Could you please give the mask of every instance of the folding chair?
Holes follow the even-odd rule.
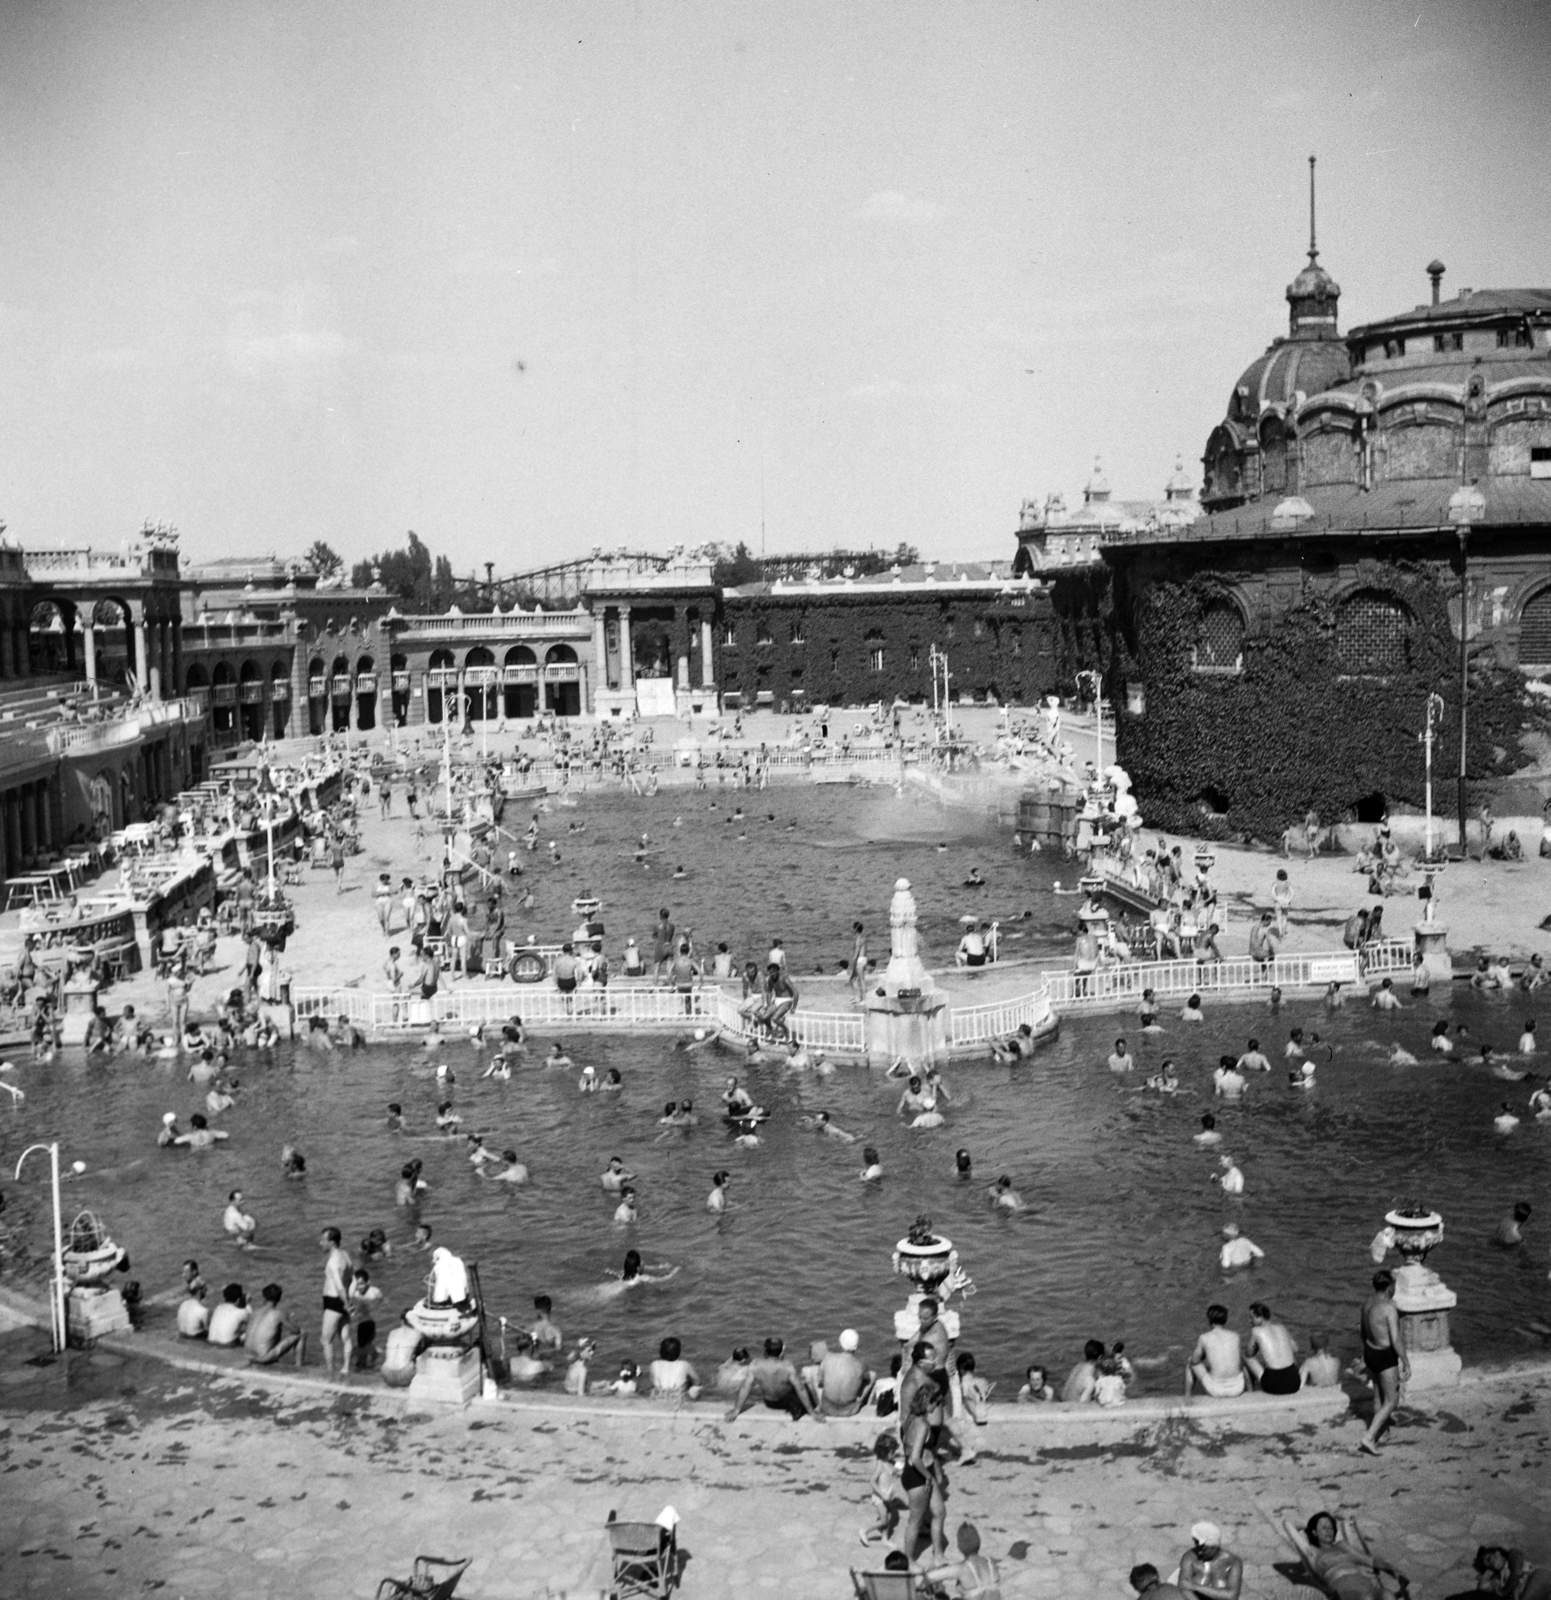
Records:
[[[612,1553],[611,1600],[625,1600],[626,1596],[641,1595],[663,1600],[669,1595],[677,1574],[676,1529],[670,1530],[655,1522],[620,1522],[611,1511],[607,1529]]]
[[[412,1577],[406,1580],[384,1578],[379,1585],[376,1600],[450,1600],[463,1573],[471,1562],[471,1558],[456,1561],[421,1556],[416,1558]]]
[[[857,1600],[923,1600],[930,1591],[921,1584],[917,1574],[909,1572],[879,1571],[862,1572],[850,1569]]]

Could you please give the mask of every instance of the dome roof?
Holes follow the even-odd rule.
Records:
[[[1299,391],[1307,396],[1322,392],[1347,380],[1352,375],[1347,347],[1332,331],[1329,338],[1278,339],[1242,373],[1228,402],[1228,419],[1252,426],[1266,407],[1288,408],[1293,404]]]

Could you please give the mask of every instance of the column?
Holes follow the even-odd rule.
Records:
[[[150,690],[146,625],[143,619],[132,625],[135,645],[136,675],[142,693],[148,694]]]
[[[55,844],[51,799],[48,782],[44,780],[39,782],[36,788],[37,824],[41,850],[48,855],[53,855]]]
[[[608,681],[607,666],[607,651],[606,630],[603,609],[600,605],[593,617],[594,685],[592,709],[595,715],[600,711],[595,698],[606,686]]]
[[[176,685],[171,671],[170,626],[167,620],[163,618],[157,622],[157,655],[161,682],[164,697],[170,698],[176,691]]]
[[[19,793],[20,829],[20,855],[31,864],[36,855],[37,845],[35,827],[35,816],[31,800],[31,786],[24,786]]]
[[[630,631],[631,608],[627,605],[622,605],[618,607],[619,613],[620,641],[620,675],[619,686],[622,691],[633,691],[635,682]]]
[[[170,627],[171,640],[172,676],[171,689],[174,696],[182,695],[184,687],[184,678],[182,654],[182,620],[180,615],[172,620]]]
[[[457,668],[454,719],[454,725],[461,733],[465,716],[466,668],[461,665]],[[445,693],[444,695],[444,716],[445,712]]]
[[[673,647],[675,658],[675,687],[687,691],[690,686],[690,677],[687,608],[675,605],[673,627]]]
[[[85,677],[95,690],[98,676],[95,627],[89,619],[83,628],[85,666]]]
[[[713,668],[713,630],[711,621],[703,616],[700,623],[701,635],[702,663],[702,687],[711,688],[716,683]]]

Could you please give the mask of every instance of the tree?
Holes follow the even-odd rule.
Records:
[[[342,571],[344,564],[342,559],[327,542],[320,539],[313,542],[304,553],[303,560],[318,576],[320,580],[331,578]]]
[[[453,600],[454,578],[450,562],[445,556],[434,558],[415,532],[410,530],[405,549],[384,551],[354,565],[351,575],[353,585],[365,587],[378,580],[407,610],[424,613],[444,612]]]
[[[761,581],[764,575],[763,568],[758,558],[754,557],[744,541],[739,541],[736,547],[730,549],[725,545],[718,546],[716,558],[712,566],[712,581],[722,587],[732,587]]]

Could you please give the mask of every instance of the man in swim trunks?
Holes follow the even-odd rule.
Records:
[[[1195,1600],[1239,1600],[1243,1575],[1242,1561],[1239,1557],[1222,1549],[1220,1529],[1213,1523],[1202,1520],[1191,1527],[1192,1549],[1181,1558],[1179,1574],[1179,1587]]]
[[[1410,1378],[1410,1363],[1402,1344],[1398,1314],[1394,1304],[1394,1275],[1386,1268],[1373,1275],[1373,1293],[1364,1303],[1360,1316],[1364,1361],[1375,1387],[1375,1405],[1372,1420],[1358,1446],[1363,1452],[1379,1454],[1378,1441],[1397,1408],[1402,1384]]]
[[[1184,1395],[1188,1398],[1197,1384],[1205,1395],[1216,1397],[1235,1397],[1244,1393],[1246,1383],[1239,1335],[1227,1327],[1228,1312],[1226,1307],[1213,1303],[1207,1310],[1208,1328],[1199,1337],[1187,1363]]]
[[[667,908],[661,908],[659,920],[653,931],[653,960],[655,973],[659,978],[665,975],[675,949],[675,928]]]
[[[1301,1386],[1301,1376],[1297,1362],[1295,1341],[1284,1325],[1273,1319],[1269,1308],[1261,1301],[1250,1305],[1251,1332],[1244,1360],[1247,1367],[1257,1382],[1262,1394],[1294,1394]]]
[[[851,1415],[856,1413],[865,1402],[875,1374],[866,1369],[857,1354],[859,1339],[856,1330],[847,1328],[840,1333],[838,1350],[826,1351],[819,1364],[817,1388],[820,1411],[827,1415]]]
[[[321,1338],[325,1371],[331,1373],[333,1369],[333,1346],[336,1340],[340,1344],[341,1372],[349,1373],[351,1355],[348,1335],[349,1325],[347,1299],[353,1267],[349,1255],[342,1249],[340,1229],[330,1226],[320,1234],[319,1245],[326,1253],[322,1302]]]
[[[305,1334],[288,1321],[279,1309],[282,1292],[280,1285],[272,1283],[265,1286],[261,1293],[262,1306],[250,1322],[244,1344],[249,1362],[255,1365],[274,1365],[295,1349],[297,1366],[301,1366],[305,1353]]]
[[[764,1357],[749,1363],[740,1383],[732,1406],[726,1415],[726,1421],[733,1421],[757,1399],[770,1409],[786,1411],[795,1421],[805,1414],[822,1423],[823,1413],[816,1410],[796,1369],[784,1356],[784,1342],[778,1338],[767,1338],[764,1343]]]
[[[1004,1042],[993,1042],[990,1048],[990,1052],[993,1058],[1001,1062],[1008,1063],[1027,1058],[1033,1053],[1034,1043],[1031,1024],[1024,1023]]]

